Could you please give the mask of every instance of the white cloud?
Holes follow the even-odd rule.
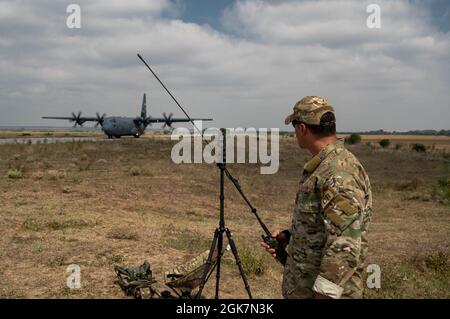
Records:
[[[150,14],[159,14],[165,10],[169,10],[173,7],[172,3],[168,0],[135,0],[131,1],[115,0],[97,0],[95,1],[85,1],[81,2],[86,9],[87,12],[91,11],[97,14],[111,14],[122,15],[120,16],[136,13],[143,14],[141,13]]]
[[[0,15],[0,27],[5,30],[0,37],[0,125],[27,124],[45,124],[38,119],[44,114],[60,115],[81,109],[85,114],[99,112],[134,115],[138,113],[141,95],[145,90],[149,95],[152,115],[165,111],[181,114],[135,56],[137,52],[143,53],[168,85],[194,115],[215,117],[215,126],[229,126],[284,127],[282,121],[297,99],[310,94],[324,95],[336,106],[340,130],[447,128],[450,115],[449,80],[449,34],[441,33],[432,26],[428,12],[424,6],[404,1],[378,1],[382,10],[382,29],[370,31],[366,26],[366,3],[359,1],[299,1],[274,2],[251,0],[238,2],[222,16],[226,32],[168,17],[167,13],[177,14],[179,7],[165,0],[151,1],[81,1],[83,25],[82,30],[70,30],[65,27],[66,9],[57,1],[46,0],[38,4],[34,2],[21,3],[22,16],[16,18],[19,2],[0,2],[0,8],[9,8]]]

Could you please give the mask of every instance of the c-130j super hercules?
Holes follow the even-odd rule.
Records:
[[[164,111],[163,118],[153,118],[150,116],[147,117],[146,102],[146,94],[143,95],[142,107],[140,116],[134,117],[121,117],[115,116],[107,117],[104,113],[101,117],[97,111],[96,117],[81,117],[81,111],[76,116],[73,112],[71,117],[41,117],[44,119],[59,119],[68,120],[71,122],[75,122],[74,127],[84,125],[82,124],[89,121],[96,122],[95,127],[101,126],[104,133],[110,138],[114,137],[119,138],[122,136],[133,136],[137,138],[144,134],[146,127],[152,123],[164,123],[163,129],[167,127],[172,128],[171,123],[190,122],[190,119],[186,118],[172,118],[172,112],[168,117]],[[191,119],[194,120],[210,121],[213,119]]]

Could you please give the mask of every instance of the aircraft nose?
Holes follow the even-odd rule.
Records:
[[[111,125],[112,124],[108,123],[105,122],[102,127],[103,131],[107,133],[111,130]]]

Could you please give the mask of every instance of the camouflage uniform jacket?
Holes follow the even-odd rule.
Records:
[[[364,261],[367,254],[367,233],[372,211],[372,197],[369,179],[364,169],[355,156],[346,149],[340,139],[328,145],[309,161],[305,164],[304,169],[300,182],[290,231],[291,235],[289,244],[287,248],[288,256],[284,271],[282,291],[285,298],[310,298],[314,296],[314,291],[335,298],[362,298],[363,284],[362,278]]]

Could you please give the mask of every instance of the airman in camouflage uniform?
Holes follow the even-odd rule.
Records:
[[[368,249],[367,240],[367,233],[372,211],[372,197],[369,179],[363,167],[353,154],[344,147],[344,143],[333,135],[326,140],[330,143],[325,144],[312,159],[305,164],[297,193],[294,212],[290,229],[282,232],[288,234],[287,258],[284,271],[282,290],[284,298],[311,298],[315,297],[346,298],[361,298],[363,289],[363,268]],[[315,126],[321,125],[322,116],[327,113],[333,113],[331,118],[335,121],[334,110],[324,98],[312,96],[307,96],[295,104],[293,114],[287,117],[285,122],[300,126],[301,123]]]

